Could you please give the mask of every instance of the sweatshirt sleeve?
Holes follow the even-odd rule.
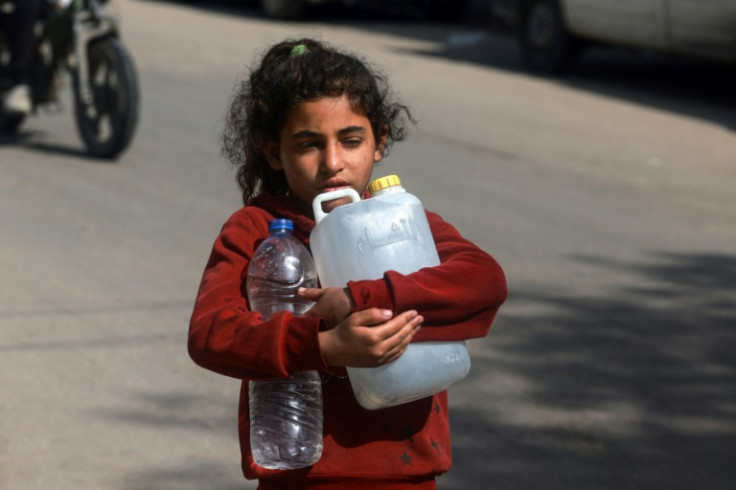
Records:
[[[297,317],[288,312],[279,312],[264,322],[260,314],[249,310],[245,285],[246,272],[250,260],[261,239],[268,235],[266,218],[258,221],[240,210],[226,222],[215,242],[201,281],[189,327],[188,348],[191,358],[200,366],[225,375],[243,379],[261,379],[287,376],[295,372],[314,369],[324,369],[326,365],[319,349],[318,336],[321,320],[316,318]]]
[[[428,220],[441,262],[438,266],[425,268],[405,276],[395,271],[387,271],[381,279],[348,282],[348,286],[355,303],[354,311],[375,307],[389,309],[397,313],[415,308],[424,318],[424,323],[413,341],[461,340],[486,336],[497,312],[507,295],[506,279],[501,267],[491,256],[469,241],[463,238],[456,229],[435,213],[427,212]]]

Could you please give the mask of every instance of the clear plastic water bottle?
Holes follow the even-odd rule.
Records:
[[[251,450],[255,463],[262,467],[270,469],[295,469],[315,464],[321,457],[323,441],[323,422],[321,380],[317,371],[304,371],[282,379],[255,381],[249,381],[250,438]],[[277,312],[286,310],[298,315],[304,313],[313,303],[299,298],[296,293],[299,287],[318,287],[317,276],[312,257],[306,247],[292,235],[293,223],[287,219],[278,219],[270,222],[269,227],[270,236],[260,245],[249,265],[246,284],[248,297],[252,310],[261,313],[265,321]]]

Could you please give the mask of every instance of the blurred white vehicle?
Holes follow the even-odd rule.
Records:
[[[299,19],[303,14],[307,4],[324,4],[329,3],[340,4],[350,7],[363,7],[380,8],[408,6],[422,8],[426,17],[431,20],[441,20],[452,22],[461,20],[464,15],[468,0],[260,0],[261,7],[267,16],[277,19],[288,20]]]
[[[660,52],[732,63],[736,63],[736,0],[492,0],[492,9],[496,15],[515,25],[524,61],[534,71],[559,72],[571,67],[584,47],[591,42],[656,50]]]

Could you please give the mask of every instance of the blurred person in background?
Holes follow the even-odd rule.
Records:
[[[28,115],[32,110],[33,59],[36,45],[35,25],[42,14],[45,0],[17,0],[9,3],[14,7],[9,15],[1,16],[4,21],[1,27],[9,44],[11,53],[10,70],[13,85],[8,92],[3,102],[5,111]],[[49,2],[59,9],[67,7],[72,0],[54,0]]]

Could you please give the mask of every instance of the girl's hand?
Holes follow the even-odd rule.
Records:
[[[376,367],[390,362],[401,356],[418,330],[424,318],[415,311],[407,311],[393,318],[392,311],[373,308],[354,313],[338,324],[335,328],[319,333],[319,342],[323,357],[329,366]]]
[[[328,329],[333,328],[348,317],[350,310],[353,305],[352,298],[347,288],[332,287],[323,289],[313,288],[299,288],[298,295],[302,298],[316,302],[303,316],[320,317],[325,319]]]

